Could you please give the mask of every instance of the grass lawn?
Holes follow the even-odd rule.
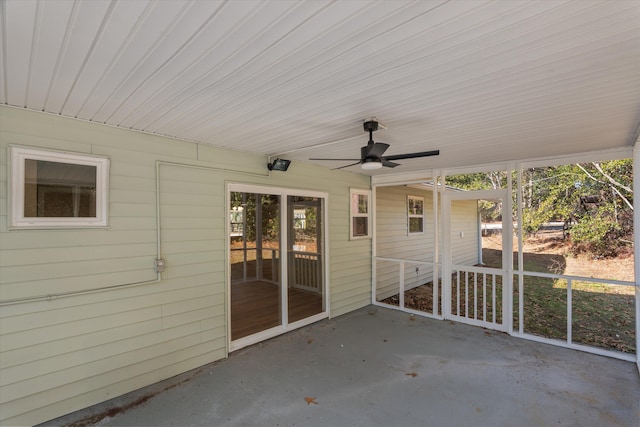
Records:
[[[614,285],[596,281],[572,281],[572,341],[575,343],[635,354],[635,307],[634,286]],[[606,278],[627,281],[633,281],[633,258],[622,258],[614,260],[600,260],[585,256],[573,256],[558,237],[542,237],[525,242],[524,258],[524,271],[539,272],[585,277]],[[551,338],[567,340],[567,280],[525,276],[523,291],[523,325],[525,333]],[[490,248],[499,246],[489,240],[483,252],[483,261],[489,266],[496,265],[500,258],[500,250]],[[514,331],[519,329],[519,284],[517,275],[514,279]]]

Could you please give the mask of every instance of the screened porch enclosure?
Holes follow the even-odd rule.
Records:
[[[231,337],[232,341],[271,331],[277,333],[288,328],[289,324],[300,322],[326,312],[324,293],[323,220],[323,199],[317,197],[241,192],[230,192],[229,258],[230,262]]]
[[[375,186],[376,238],[374,257],[374,304],[397,309],[413,314],[465,323],[506,332],[513,336],[594,353],[629,361],[638,361],[638,325],[640,294],[635,283],[633,259],[627,256],[624,247],[632,244],[629,232],[622,237],[610,237],[633,229],[629,199],[614,199],[610,210],[602,191],[592,188],[595,184],[579,180],[571,169],[574,163],[563,164],[559,160],[557,165],[522,164],[512,170],[497,170],[485,175],[504,179],[495,187],[463,190],[450,182],[462,182],[480,175],[446,175],[409,184],[392,183],[382,180]],[[620,255],[609,258],[579,249],[577,243],[581,225],[593,223],[594,218],[607,218],[606,224],[615,224],[598,243],[611,251],[614,244],[621,248]],[[545,204],[537,210],[526,200],[537,194],[555,194],[541,191],[543,185],[551,181],[562,190],[563,200],[572,200],[566,219]],[[600,160],[594,156],[584,158],[581,168],[615,167],[624,173],[631,159]],[[420,217],[424,230],[417,234],[411,226],[412,214],[410,201],[423,198],[425,208]],[[530,176],[547,172],[545,180]]]

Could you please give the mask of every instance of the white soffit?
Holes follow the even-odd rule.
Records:
[[[372,172],[376,174],[403,173],[435,168],[447,168],[611,149],[632,145],[640,122],[640,1],[575,1],[371,1],[273,0],[215,1],[149,0],[125,1],[89,0],[67,1],[2,0],[1,7],[0,103],[248,152],[305,160],[311,157],[357,158],[368,138],[361,128],[363,119],[375,116],[389,128],[375,133],[374,140],[391,144],[388,155],[440,148],[441,156],[398,161],[403,166]],[[327,167],[341,167],[347,162],[315,162]],[[357,166],[344,170],[362,172]]]

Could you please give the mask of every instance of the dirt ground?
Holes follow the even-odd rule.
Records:
[[[555,273],[573,276],[604,278],[623,281],[634,281],[634,260],[633,255],[611,259],[597,259],[586,254],[574,255],[570,253],[570,247],[562,238],[562,232],[539,233],[536,237],[530,237],[524,241],[524,253],[563,256],[565,264],[559,268],[563,271],[554,271]],[[490,249],[500,249],[501,239],[500,235],[494,235],[483,238],[483,248]]]

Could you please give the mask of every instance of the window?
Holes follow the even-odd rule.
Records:
[[[234,237],[243,236],[244,206],[240,205],[234,205],[230,211],[230,236]],[[240,202],[237,201],[232,201],[232,204],[236,204]]]
[[[98,227],[107,225],[107,194],[109,159],[102,157],[32,149],[21,147],[10,147],[11,169],[11,227]]]
[[[350,235],[352,239],[362,238],[366,238],[370,236],[369,228],[370,230],[370,193],[368,190],[350,189]]]
[[[424,197],[408,196],[408,230],[409,234],[420,233],[424,233]]]
[[[295,229],[299,229],[304,230],[306,227],[306,211],[305,207],[300,209],[294,209],[293,212],[293,225]]]

